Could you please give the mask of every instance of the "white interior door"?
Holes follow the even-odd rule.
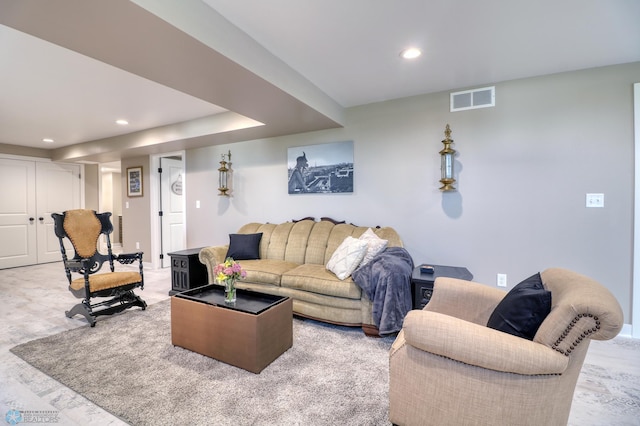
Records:
[[[37,254],[35,248],[37,244],[37,232],[35,182],[35,162],[0,158],[0,268],[15,267],[37,263]]]
[[[81,198],[82,180],[80,175],[81,165],[59,164],[43,161],[38,161],[9,158],[0,158],[0,268],[8,268],[61,260],[58,240],[54,232],[51,214],[81,207]],[[70,243],[67,249],[72,249]]]
[[[44,163],[37,162],[36,167],[36,180],[37,229],[37,263],[53,262],[61,260],[59,241],[54,232],[53,220],[50,214],[55,212],[60,213],[66,210],[81,208],[81,182],[80,165],[72,164]],[[72,250],[71,244],[66,248]],[[73,255],[73,250],[69,254]]]
[[[162,250],[161,267],[166,267],[170,266],[170,259],[167,253],[185,249],[186,245],[185,212],[184,189],[184,173],[182,159],[166,158],[160,158],[160,167],[162,170],[160,177],[160,210],[162,211],[161,222],[162,235],[161,240]]]

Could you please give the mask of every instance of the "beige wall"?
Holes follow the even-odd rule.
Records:
[[[84,176],[85,188],[85,207],[83,208],[99,211],[99,186],[98,182],[99,178],[99,166],[96,164],[85,164],[85,172]]]
[[[415,262],[467,266],[478,281],[495,286],[496,273],[507,273],[509,288],[533,273],[551,266],[568,267],[597,279],[611,289],[623,307],[626,323],[630,323],[632,279],[633,132],[632,85],[640,80],[640,63],[623,65],[506,82],[496,84],[496,107],[452,113],[449,109],[449,93],[432,94],[347,109],[346,128],[190,150],[186,157],[187,239],[189,247],[227,243],[229,234],[250,221],[276,223],[306,216],[328,216],[363,225],[388,225],[397,229]],[[287,195],[287,148],[345,140],[354,140],[355,193],[335,195]],[[459,192],[442,194],[438,189],[440,143],[446,123],[452,125]],[[232,149],[233,158],[234,197],[228,198],[216,196],[217,170],[220,154]],[[585,208],[585,193],[605,193],[605,208]]]
[[[135,157],[121,160],[122,180],[121,178],[122,201],[123,231],[123,251],[128,252],[143,251],[145,254],[144,260],[146,264],[151,262],[151,230],[149,225],[150,219],[149,174],[149,157]],[[143,170],[143,197],[127,197],[127,176],[126,172],[127,168],[142,166]],[[136,247],[136,242],[141,246],[138,250]]]
[[[623,307],[626,324],[631,319],[634,149],[633,132],[633,83],[640,81],[640,63],[622,65],[498,83],[496,87],[496,107],[453,113],[449,112],[449,93],[430,94],[347,109],[345,128],[189,150],[186,154],[187,245],[191,247],[227,243],[229,234],[251,220],[276,223],[307,216],[328,216],[363,225],[388,225],[397,229],[415,262],[467,266],[477,281],[495,286],[496,273],[507,273],[509,288],[536,271],[552,266],[566,267],[591,276],[610,288]],[[346,140],[354,140],[355,186],[354,194],[326,195],[287,195],[287,148]],[[148,263],[150,259],[149,157],[122,159],[123,250],[135,252],[138,241]],[[446,123],[452,125],[459,192],[442,194],[438,189],[440,143]],[[217,197],[217,171],[220,155],[231,149],[233,156],[233,198]],[[126,194],[126,167],[144,166],[143,197],[128,198]],[[97,204],[91,189],[97,182],[97,166],[85,166],[85,206]],[[605,208],[585,208],[585,193],[605,193]],[[40,156],[41,152],[17,152],[10,146],[0,144],[0,153]]]

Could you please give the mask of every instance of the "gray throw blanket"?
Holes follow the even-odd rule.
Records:
[[[390,334],[401,330],[404,318],[412,308],[411,283],[411,277],[414,265],[411,257],[405,249],[400,247],[389,247],[384,250],[365,265],[357,269],[352,275],[353,280],[365,293],[373,303],[373,319],[381,334]]]

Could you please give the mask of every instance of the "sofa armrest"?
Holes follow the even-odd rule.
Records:
[[[423,351],[455,360],[470,365],[497,371],[527,375],[543,375],[563,373],[568,365],[568,357],[544,345],[450,316],[428,311],[412,310],[404,320],[402,337],[408,344]]]
[[[214,246],[202,248],[199,253],[199,261],[206,266],[208,273],[208,283],[215,283],[214,268],[219,264],[225,261],[226,254],[228,250],[228,244],[223,246]]]
[[[444,277],[438,277],[434,283],[434,288],[432,297],[424,309],[430,311],[452,316],[484,326],[497,305],[502,299],[506,295],[505,291],[474,282],[459,279]]]

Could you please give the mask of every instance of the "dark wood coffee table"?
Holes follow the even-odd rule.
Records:
[[[292,299],[284,297],[237,289],[237,301],[231,305],[224,303],[224,287],[211,284],[176,294],[171,299],[171,325],[172,345],[179,346],[255,373],[259,373],[267,366],[292,346]]]

